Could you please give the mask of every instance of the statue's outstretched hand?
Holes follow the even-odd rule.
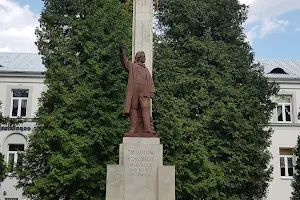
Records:
[[[119,48],[120,46],[120,53],[123,54],[124,52],[124,44],[122,43],[121,42]]]

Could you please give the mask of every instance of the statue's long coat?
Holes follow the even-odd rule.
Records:
[[[126,93],[124,109],[124,115],[129,117],[131,105],[131,101],[133,97],[135,89],[135,82],[137,75],[137,73],[139,73],[143,74],[141,75],[145,78],[146,75],[146,83],[143,91],[141,95],[140,93],[140,96],[150,98],[151,93],[154,93],[155,91],[154,83],[151,75],[148,69],[146,70],[146,74],[141,73],[142,72],[138,69],[140,69],[140,67],[138,63],[132,63],[129,61],[127,61],[125,65],[128,73],[128,80]],[[145,67],[144,64],[140,64],[143,67]]]

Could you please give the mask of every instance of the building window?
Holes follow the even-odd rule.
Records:
[[[5,200],[18,200],[18,198],[5,198]]]
[[[13,172],[15,168],[21,165],[22,165],[22,156],[21,152],[25,151],[24,150],[24,144],[9,144],[8,147],[8,160],[7,160],[9,172]]]
[[[280,163],[281,177],[293,177],[294,171],[294,162],[293,149],[280,149]]]
[[[292,117],[291,110],[292,112],[291,96],[278,96],[277,99],[277,121],[280,122],[292,122]]]
[[[28,96],[29,90],[27,89],[13,89],[12,92],[11,108],[10,115],[12,117],[25,117],[27,114],[27,110]]]

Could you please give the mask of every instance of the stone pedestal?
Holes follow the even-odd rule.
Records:
[[[123,142],[120,146],[119,157],[119,165],[107,165],[107,172],[106,200],[175,200],[175,166],[163,166],[163,147],[160,143],[160,138],[152,138],[124,137]]]

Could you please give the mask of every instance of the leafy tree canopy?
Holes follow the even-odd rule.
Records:
[[[296,148],[294,153],[297,159],[296,162],[294,177],[293,181],[292,182],[292,187],[293,189],[292,196],[291,200],[296,200],[300,199],[300,158],[300,136],[298,136]]]
[[[242,24],[247,19],[247,7],[236,0],[169,0],[167,1],[160,1],[159,12],[157,13],[158,25],[161,34],[155,43],[154,74],[157,87],[157,97],[154,104],[154,117],[158,132],[164,143],[166,163],[176,164],[176,194],[178,199],[260,199],[265,195],[271,176],[272,169],[267,166],[270,160],[270,153],[266,150],[270,143],[271,131],[265,128],[271,115],[274,105],[269,98],[279,90],[273,83],[269,83],[265,77],[261,66],[254,62],[254,54],[249,44],[245,40]]]
[[[18,186],[24,188],[24,195],[33,200],[52,200],[63,199],[68,200],[105,199],[106,165],[110,163],[116,163],[118,159],[118,146],[121,141],[122,135],[128,130],[128,121],[122,116],[123,103],[125,95],[126,73],[122,68],[119,62],[118,44],[122,40],[130,50],[131,36],[131,10],[118,0],[44,0],[44,8],[41,14],[40,25],[36,32],[38,37],[37,44],[47,69],[45,83],[49,89],[42,95],[38,112],[36,129],[29,137],[29,145],[24,157],[24,167],[18,172],[19,178]]]
[[[1,125],[14,126],[20,123],[22,123],[23,120],[20,117],[16,118],[11,118],[8,116],[4,116],[2,112],[0,112],[0,123]],[[4,154],[3,156],[1,152],[0,155],[0,182],[1,182],[7,177],[7,173],[8,167],[5,161],[4,160]],[[0,100],[0,109],[2,104],[2,103]]]

